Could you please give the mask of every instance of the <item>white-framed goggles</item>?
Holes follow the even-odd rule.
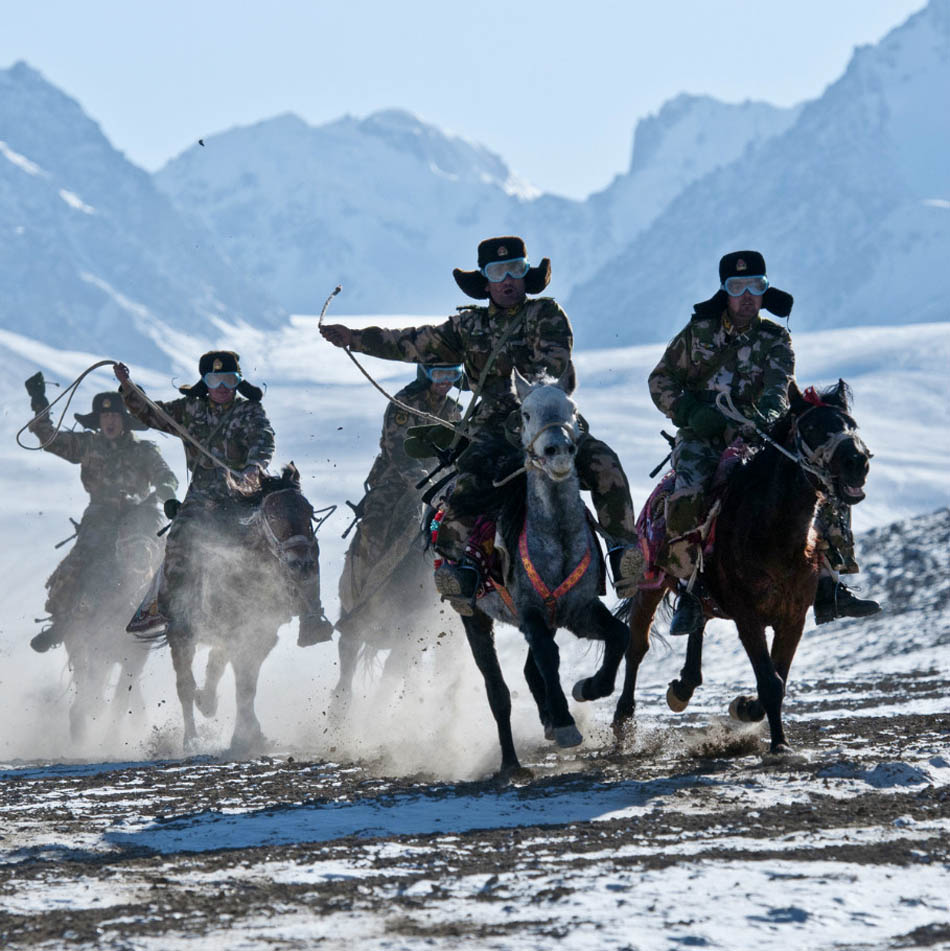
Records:
[[[520,279],[524,278],[530,267],[526,258],[522,257],[508,260],[490,262],[481,268],[482,275],[491,283],[500,283],[508,277],[515,279]]]
[[[202,377],[203,381],[209,389],[215,389],[222,385],[230,389],[236,389],[242,380],[242,374],[235,372],[208,372]]]
[[[741,297],[745,292],[757,296],[763,295],[770,286],[768,278],[764,275],[755,275],[753,276],[733,276],[726,279],[723,283],[721,288],[731,297]]]

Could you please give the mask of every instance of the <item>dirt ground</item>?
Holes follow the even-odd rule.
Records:
[[[854,889],[874,888],[859,869],[905,870],[929,866],[939,892],[950,868],[950,783],[932,778],[950,776],[950,715],[906,712],[950,687],[932,673],[884,677],[864,684],[823,682],[800,692],[788,728],[794,754],[772,758],[760,729],[719,724],[698,715],[650,718],[626,741],[565,758],[543,747],[524,757],[536,778],[515,788],[493,782],[448,783],[377,775],[372,765],[305,762],[289,754],[239,764],[208,759],[124,764],[12,764],[0,773],[3,854],[0,877],[0,941],[5,948],[48,947],[209,947],[547,947],[552,939],[587,936],[577,947],[622,947],[606,928],[604,904],[587,901],[602,886],[616,894],[608,916],[621,927],[626,903],[647,928],[651,906],[633,903],[639,885],[683,864],[753,880],[780,867],[787,882],[814,875],[814,862],[849,869]],[[786,942],[788,947],[950,947],[950,911],[935,909],[891,924],[880,939],[828,937],[828,944]],[[847,690],[855,716],[823,715],[829,697]],[[764,928],[788,935],[797,913],[778,907]],[[685,945],[726,946],[700,926]],[[876,709],[900,700],[904,713],[860,715],[872,698]],[[690,920],[692,895],[681,895],[679,926]],[[657,911],[656,927],[671,928],[668,911]],[[400,830],[409,803],[414,829]],[[631,935],[629,948],[655,946]],[[345,807],[354,821],[335,819]]]

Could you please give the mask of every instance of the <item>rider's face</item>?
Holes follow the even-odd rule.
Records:
[[[430,382],[430,392],[438,399],[444,399],[450,390],[455,384],[447,381],[448,382]]]
[[[217,404],[225,404],[231,401],[234,397],[235,390],[227,387],[223,384],[208,391],[210,399]]]
[[[763,299],[763,295],[753,295],[749,293],[744,293],[738,297],[727,296],[727,306],[731,320],[738,327],[744,327],[751,323],[758,314],[761,308]]]
[[[124,428],[124,423],[122,415],[116,412],[100,412],[99,417],[99,424],[101,432],[109,439],[115,439],[122,435]]]
[[[499,307],[506,308],[517,306],[524,301],[526,295],[524,278],[517,279],[507,275],[504,280],[496,283],[486,282],[491,300]]]

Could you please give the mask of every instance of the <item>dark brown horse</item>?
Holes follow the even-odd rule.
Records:
[[[733,619],[756,676],[757,697],[738,696],[730,706],[730,713],[739,720],[756,721],[768,716],[772,752],[788,751],[781,715],[786,682],[804,626],[807,611],[814,601],[819,573],[819,558],[813,521],[820,493],[832,494],[848,506],[863,500],[870,454],[857,433],[857,425],[850,414],[848,389],[842,381],[820,394],[815,402],[807,401],[794,383],[789,387],[790,410],[772,429],[771,438],[795,459],[791,459],[769,443],[733,473],[726,488],[716,527],[715,547],[703,570],[704,587],[726,617]],[[631,630],[624,683],[613,721],[617,731],[634,716],[636,674],[649,646],[650,627],[665,590],[640,590],[626,606]],[[701,679],[702,631],[689,637],[686,661],[679,678],[670,684],[667,702],[676,713],[684,710]],[[766,627],[774,629],[771,651],[766,638]]]

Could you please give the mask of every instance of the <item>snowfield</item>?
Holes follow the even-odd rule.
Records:
[[[516,744],[536,778],[521,787],[498,787],[491,776],[499,761],[494,726],[458,620],[433,601],[429,621],[418,633],[416,670],[399,695],[379,695],[373,668],[358,683],[359,704],[343,723],[328,705],[336,671],[335,643],[300,651],[291,625],[263,667],[257,710],[273,747],[267,757],[239,764],[219,758],[232,726],[231,679],[226,675],[218,716],[201,724],[205,755],[182,760],[180,720],[168,653],[156,652],[144,669],[145,708],[124,713],[121,688],[102,717],[118,712],[127,723],[78,750],[68,742],[69,673],[61,650],[40,657],[27,648],[43,603],[43,582],[64,551],[53,551],[85,504],[76,469],[46,454],[21,451],[12,436],[30,414],[22,380],[37,370],[65,384],[98,358],[123,359],[153,396],[172,398],[172,379],[136,366],[133,353],[67,353],[4,330],[0,464],[4,585],[0,597],[0,685],[5,713],[0,745],[0,940],[7,948],[451,948],[546,949],[559,938],[580,949],[758,948],[768,940],[804,950],[950,946],[950,378],[950,323],[794,334],[801,385],[849,381],[862,434],[874,454],[866,501],[854,509],[864,571],[856,583],[885,606],[876,619],[807,628],[793,670],[784,714],[794,755],[770,758],[762,730],[726,719],[731,697],[752,687],[751,670],[730,623],[709,625],[703,684],[682,716],[666,710],[665,687],[682,665],[683,643],[656,641],[640,672],[637,730],[617,742],[609,728],[611,701],[575,711],[587,742],[576,751],[556,753],[544,745],[520,671],[524,648],[518,632],[502,627],[497,638],[513,699]],[[357,499],[376,449],[384,403],[347,359],[316,336],[314,317],[295,317],[277,333],[222,327],[218,341],[240,350],[247,377],[268,384],[265,405],[279,437],[275,464],[294,459],[315,506]],[[624,460],[638,505],[652,484],[646,475],[667,451],[644,383],[661,346],[577,353],[580,411]],[[332,619],[348,517],[339,510],[320,532],[324,601]],[[560,636],[565,683],[597,663],[582,643]],[[391,393],[412,377],[412,367],[366,359],[364,364]],[[195,358],[207,342],[195,338],[193,354],[174,350],[175,383],[191,382]],[[69,412],[82,411],[112,376],[100,372],[83,386]],[[155,437],[184,482],[183,454],[174,440]],[[391,327],[416,321],[386,317]]]

